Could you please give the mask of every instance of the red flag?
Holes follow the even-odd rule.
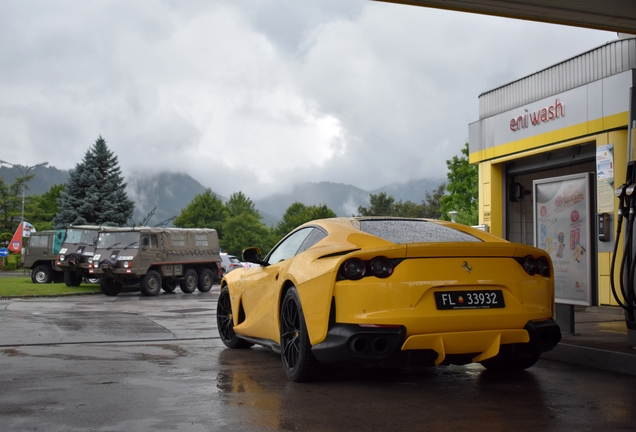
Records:
[[[9,250],[14,252],[17,253],[21,253],[22,249],[23,224],[21,223],[20,223],[18,228],[12,238],[10,243],[8,247]]]

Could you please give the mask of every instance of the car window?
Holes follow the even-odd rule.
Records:
[[[282,241],[272,252],[267,259],[267,263],[274,264],[292,257],[297,253],[301,245],[314,229],[315,228],[305,228],[295,232]]]
[[[229,256],[228,254],[229,261],[232,263],[240,263],[239,259],[235,256]]]
[[[314,228],[312,232],[308,235],[299,248],[296,253],[297,254],[306,250],[314,245],[327,236],[325,232],[318,228]]]
[[[372,220],[360,220],[360,229],[363,231],[391,242],[399,244],[434,242],[481,242],[482,240],[464,232],[432,222],[421,220],[387,219],[374,219]]]

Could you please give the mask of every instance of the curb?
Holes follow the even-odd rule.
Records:
[[[540,358],[583,366],[619,373],[632,375],[636,375],[636,355],[610,351],[564,343],[559,343],[553,350],[543,353]]]

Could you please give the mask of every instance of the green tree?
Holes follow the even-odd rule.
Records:
[[[127,196],[117,157],[108,148],[105,141],[100,135],[95,142],[87,151],[81,163],[77,164],[74,169],[69,172],[69,179],[59,201],[59,210],[54,219],[53,224],[56,229],[73,224],[95,224],[111,226],[124,226],[133,215],[134,204]]]
[[[422,204],[418,204],[414,203],[409,200],[403,202],[401,200],[394,203],[391,213],[392,216],[400,217],[419,218],[423,217],[424,206]]]
[[[369,208],[362,206],[358,206],[358,214],[361,216],[381,216],[418,218],[425,217],[425,213],[426,207],[424,203],[420,204],[415,203],[409,200],[404,201],[400,200],[396,202],[393,196],[387,195],[385,191],[377,194],[370,194],[370,204]]]
[[[28,210],[25,214],[25,219],[31,223],[38,231],[48,230],[53,229],[53,221],[54,217],[59,211],[59,201],[65,189],[65,184],[59,184],[53,186],[44,194],[37,196],[33,196],[30,205],[26,207]]]
[[[223,239],[223,226],[228,216],[228,210],[221,200],[214,194],[209,187],[201,194],[196,195],[193,199],[172,222],[175,227],[186,228],[212,228],[217,230],[219,239]]]
[[[22,183],[29,180],[34,176],[32,175],[25,178],[18,178],[13,184],[8,184],[0,177],[0,233],[9,233],[10,237],[11,237],[20,224],[22,208]]]
[[[22,185],[24,184],[25,190],[29,190],[28,182],[36,175],[32,174],[28,176],[16,178],[14,182],[10,184],[5,183],[0,177],[0,233],[9,233],[11,238],[18,227],[22,218]],[[25,220],[30,223],[26,211],[31,202],[34,197],[28,196],[24,197]]]
[[[456,156],[446,162],[449,170],[447,174],[448,182],[446,188],[450,194],[441,197],[441,204],[442,218],[446,220],[450,220],[448,213],[451,211],[457,211],[457,222],[469,225],[476,225],[478,222],[478,167],[469,163],[469,146],[467,142],[461,152],[463,156],[458,157]]]
[[[229,217],[234,217],[246,213],[254,216],[257,220],[261,220],[261,215],[255,207],[253,201],[249,198],[241,191],[232,194],[228,200],[225,204],[227,208]]]
[[[281,238],[297,227],[307,222],[317,219],[332,218],[338,216],[324,204],[317,206],[306,206],[299,202],[294,202],[289,206],[284,214],[282,219],[278,224],[275,230],[276,238]]]
[[[274,243],[274,239],[270,230],[251,213],[246,212],[227,219],[223,226],[223,238],[221,241],[221,246],[224,251],[241,258],[243,249],[247,247],[254,246],[261,248],[263,256],[270,250]]]
[[[386,192],[382,192],[378,194],[370,194],[370,207],[368,208],[361,206],[358,207],[358,214],[361,216],[393,216],[394,206],[395,199],[391,195],[387,196]]]
[[[422,205],[423,207],[422,217],[426,218],[437,219],[442,219],[441,199],[444,195],[446,186],[445,184],[441,184],[438,188],[431,193],[426,190],[425,196],[425,200]]]

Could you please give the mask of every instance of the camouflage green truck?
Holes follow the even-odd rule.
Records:
[[[117,296],[124,286],[138,285],[143,295],[151,296],[159,295],[161,289],[167,292],[173,292],[178,285],[183,293],[192,293],[196,289],[202,292],[208,292],[218,278],[220,266],[220,249],[216,229],[194,229],[143,227],[133,228],[114,228],[99,232],[95,253],[89,260],[89,276],[100,278],[100,286],[103,293],[109,296]]]
[[[64,274],[63,269],[56,265],[56,256],[64,239],[65,230],[49,231],[44,231],[31,233],[26,246],[22,266],[31,270],[31,278],[33,283],[44,284],[54,282],[62,282]]]

